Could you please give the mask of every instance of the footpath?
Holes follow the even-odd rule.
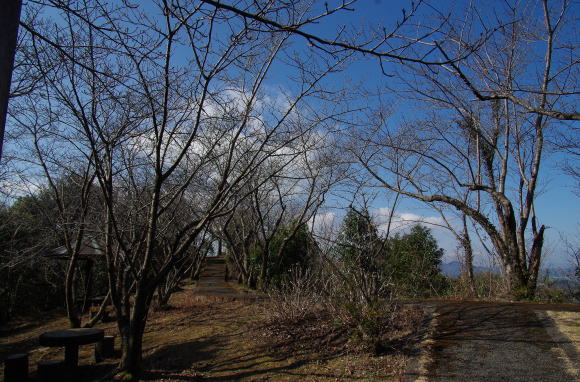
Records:
[[[224,257],[220,256],[218,257],[207,257],[193,292],[194,299],[198,301],[218,302],[233,301],[253,301],[261,297],[255,294],[250,293],[246,290],[235,287],[235,283],[231,283],[227,281],[228,270]]]
[[[569,382],[580,381],[580,305],[558,305],[485,302],[434,302],[429,307],[433,313],[430,336],[425,342],[421,356],[407,372],[404,381],[454,381],[489,382],[493,381],[528,382]]]

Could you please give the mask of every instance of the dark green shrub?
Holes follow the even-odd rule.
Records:
[[[391,328],[394,315],[398,307],[396,304],[379,299],[377,299],[369,303],[361,302],[344,302],[337,307],[340,313],[337,317],[339,324],[347,326],[351,341],[355,342],[367,350],[375,354],[379,354],[385,351],[384,340],[383,335]]]
[[[429,228],[416,224],[408,233],[403,235],[397,234],[392,238],[388,240],[388,253],[384,263],[384,273],[391,277],[400,294],[410,297],[427,297],[444,293],[449,286],[449,279],[441,274],[439,267],[445,251],[439,247]]]

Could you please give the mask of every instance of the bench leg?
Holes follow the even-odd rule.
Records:
[[[65,348],[65,364],[67,368],[72,369],[76,369],[78,365],[78,356],[79,346],[77,345],[67,345]]]

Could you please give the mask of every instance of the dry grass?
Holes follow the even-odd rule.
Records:
[[[559,331],[566,335],[575,346],[578,352],[580,353],[580,315],[576,312],[554,311],[545,311],[555,323]]]
[[[285,321],[283,316],[272,319],[266,301],[253,303],[231,302],[207,304],[194,302],[189,289],[174,295],[171,301],[172,309],[151,313],[144,340],[144,364],[147,370],[144,380],[154,381],[397,381],[417,349],[415,345],[421,336],[411,324],[419,310],[401,308],[399,321],[386,336],[390,340],[387,352],[379,356],[371,356],[349,341],[346,328],[336,325],[334,318],[321,310]],[[579,314],[577,307],[533,304],[437,302],[438,321],[433,338],[432,352],[433,360],[425,374],[430,380],[452,381],[456,380],[485,381],[501,379],[515,381],[541,380],[550,381],[576,380],[578,373],[564,367],[577,365]],[[0,358],[10,353],[29,351],[32,372],[38,359],[63,358],[62,350],[37,346],[37,339],[42,332],[67,327],[66,319],[59,317],[46,317],[45,322],[22,321],[0,328]],[[101,380],[115,369],[117,359],[94,365],[92,345],[82,346],[80,354],[81,374],[78,382]],[[571,310],[571,312],[546,312],[546,318],[538,317],[532,311],[540,309],[553,310]],[[98,325],[112,335],[116,332],[115,322]],[[560,339],[550,332],[554,321],[554,333],[566,335]],[[4,377],[0,367],[0,381]]]
[[[422,310],[408,306],[398,309],[390,324],[382,334],[384,351],[376,356],[370,354],[367,348],[359,342],[353,340],[350,327],[342,320],[338,320],[333,311],[320,306],[310,309],[309,313],[281,317],[276,310],[281,305],[275,301],[270,301],[264,305],[265,312],[259,328],[270,353],[283,355],[290,354],[312,365],[312,360],[317,360],[314,364],[326,370],[328,380],[352,379],[357,380],[399,380],[403,373],[410,357],[414,355],[421,340],[420,328],[423,314]]]
[[[567,369],[568,374],[580,377],[580,314],[576,312],[549,311],[543,312],[536,312],[541,319],[545,316],[550,317],[550,324],[546,329],[551,338],[560,345],[550,349],[562,362],[563,366]]]
[[[191,291],[185,290],[174,295],[171,301],[172,309],[151,313],[144,339],[144,365],[147,371],[143,380],[152,381],[229,381],[233,380],[252,381],[331,381],[342,380],[381,381],[396,380],[407,361],[408,355],[396,352],[375,357],[356,351],[346,341],[342,330],[333,326],[331,319],[315,315],[277,333],[269,332],[266,324],[268,317],[262,303],[247,303],[234,301],[222,303],[195,303],[191,297]],[[46,331],[67,327],[66,319],[58,317],[43,323],[24,323],[1,328],[0,357],[16,352],[30,351],[31,372],[35,372],[36,361],[43,359],[63,358],[62,350],[37,346],[37,336]],[[80,381],[90,381],[101,380],[115,370],[117,360],[109,360],[95,366],[92,345],[81,346],[79,361],[81,368]],[[112,335],[116,332],[115,323],[98,325]]]

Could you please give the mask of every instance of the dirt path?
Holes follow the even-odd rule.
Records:
[[[208,257],[193,291],[196,301],[216,302],[235,301],[252,301],[260,297],[259,295],[251,294],[246,290],[242,288],[236,288],[234,283],[226,281],[226,277],[227,271],[225,259],[222,257]]]
[[[580,312],[562,312],[538,310],[542,306],[521,304],[441,303],[435,306],[435,323],[430,352],[416,376],[415,381],[468,381],[472,382],[485,381],[534,381],[551,382],[580,381],[578,372],[580,339]],[[549,309],[555,307],[543,306]]]

